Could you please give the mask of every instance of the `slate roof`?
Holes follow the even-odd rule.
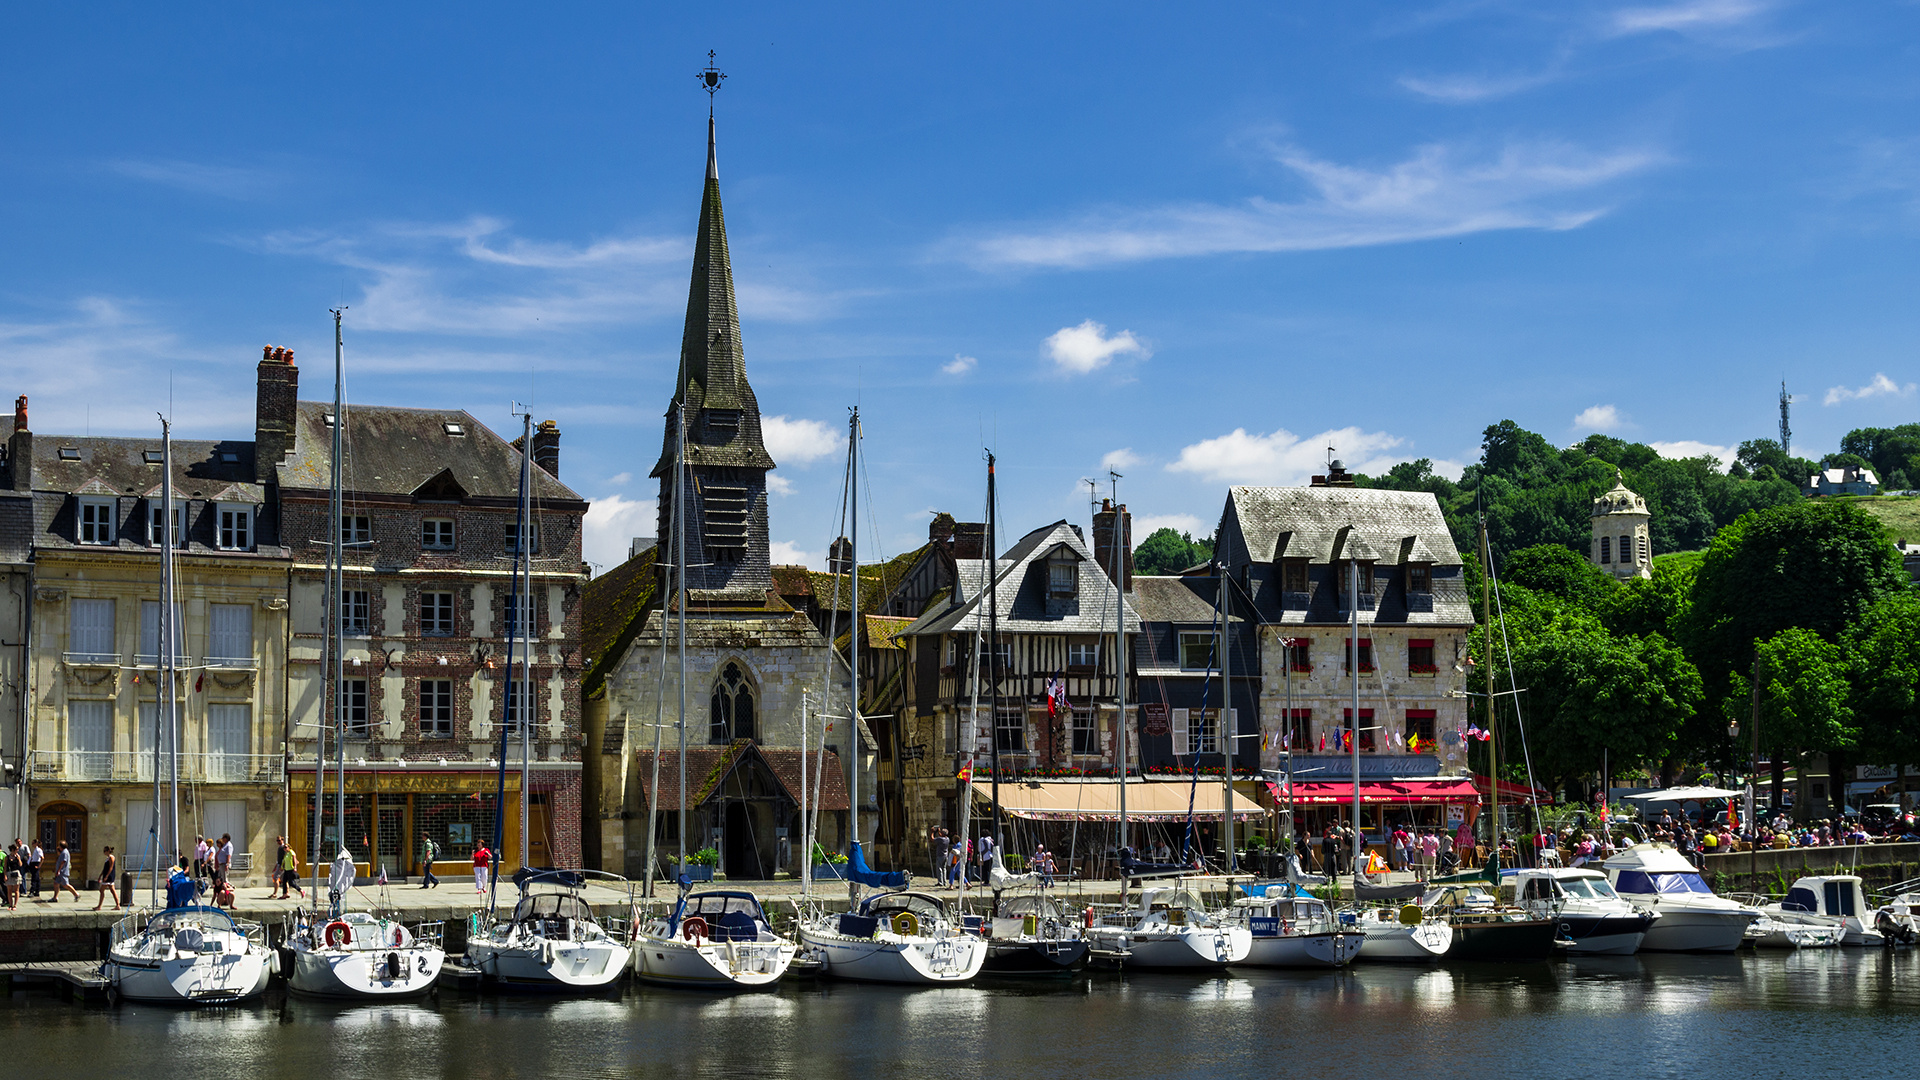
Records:
[[[162,483],[161,464],[146,461],[147,451],[162,451],[161,438],[75,437],[34,433],[32,457],[32,488],[40,492],[103,494],[143,497],[158,493]],[[202,441],[173,439],[172,443],[174,493],[176,499],[220,499],[258,504],[265,501],[264,487],[254,482],[254,447],[251,441]],[[62,458],[62,449],[77,451],[77,459]],[[91,483],[96,490],[82,493]]]
[[[789,610],[727,614],[707,611],[696,604],[689,606],[686,625],[688,647],[740,649],[783,647],[826,647],[826,640],[805,615]],[[627,647],[658,648],[661,640],[661,608],[651,605],[641,627],[629,639]],[[672,642],[677,646],[678,636],[672,636]]]
[[[642,627],[642,616],[654,602],[658,581],[656,569],[657,546],[590,580],[583,591],[581,603],[582,653],[588,665],[581,682],[582,695],[590,695],[599,689],[609,671],[615,666]]]
[[[1245,559],[1261,564],[1280,558],[1306,558],[1310,563],[1325,564],[1350,558],[1375,559],[1386,566],[1421,560],[1439,565],[1459,565],[1461,560],[1435,497],[1431,493],[1340,487],[1238,487],[1229,489],[1229,516],[1237,521]],[[1232,561],[1236,552],[1222,554]]]
[[[992,593],[984,587],[988,573],[986,560],[956,559],[956,575],[963,600],[959,605],[935,604],[900,634],[905,636],[986,630],[990,619],[986,596],[993,595],[1001,633],[1111,633],[1116,589],[1075,530],[1064,520],[1028,533],[994,563]],[[1046,561],[1049,554],[1063,545],[1077,555],[1078,587],[1075,613],[1049,617],[1046,611]],[[1137,631],[1140,619],[1131,607],[1125,607],[1126,632]]]
[[[464,410],[347,405],[343,486],[357,494],[411,496],[445,472],[468,498],[517,501],[522,452]],[[332,412],[331,402],[298,402],[292,453],[278,466],[278,480],[283,489],[325,491],[330,485],[332,430],[326,419]],[[583,498],[537,465],[531,470],[533,496],[544,509],[586,509]],[[463,435],[449,434],[447,425],[457,425]]]
[[[785,793],[798,804],[801,800],[801,750],[763,747],[744,739],[726,745],[688,746],[687,753],[688,792],[690,808],[702,805],[718,791],[727,776],[746,759],[758,757]],[[818,778],[821,811],[844,811],[849,809],[848,791],[836,752],[826,751],[824,774]],[[660,750],[660,784],[658,808],[662,812],[679,810],[679,749],[668,748]],[[641,806],[648,805],[647,784],[651,781],[654,753],[650,748],[637,751],[631,775],[635,777]],[[815,781],[814,770],[819,759],[817,749],[807,754],[807,776],[810,784]]]
[[[739,320],[719,186],[714,129],[710,118],[707,171],[698,226],[674,402],[683,402],[689,428],[686,457],[688,464],[763,469],[776,467],[764,445],[757,402],[746,376]],[[709,441],[702,414],[708,409],[739,410],[739,429],[723,442]],[[663,452],[651,475],[657,477],[670,473],[674,457],[674,434],[671,410],[663,439]]]
[[[1213,604],[1215,578],[1209,577],[1158,576],[1136,575],[1133,579],[1134,588],[1127,599],[1142,621],[1153,623],[1193,623],[1208,625],[1219,622]]]

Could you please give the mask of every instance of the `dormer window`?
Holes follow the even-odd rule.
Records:
[[[1078,586],[1078,566],[1074,560],[1056,558],[1048,562],[1048,595],[1052,598],[1063,598],[1077,596]]]
[[[254,531],[254,507],[246,504],[220,503],[218,507],[218,521],[217,546],[224,550],[248,551],[253,549]]]
[[[115,543],[115,500],[107,497],[82,497],[78,503],[78,543],[108,545]]]
[[[148,499],[148,536],[147,543],[151,546],[160,546],[163,541],[162,529],[164,516],[163,501],[159,499]],[[173,508],[172,536],[175,546],[180,547],[188,546],[185,526],[187,505],[184,501],[176,501]]]
[[[1430,593],[1432,589],[1432,571],[1430,563],[1421,562],[1409,563],[1406,569],[1407,578],[1406,583],[1407,590],[1412,593]]]
[[[1347,560],[1345,564],[1339,567],[1340,590],[1343,599],[1350,596],[1356,575],[1361,593],[1365,597],[1373,592],[1373,569],[1371,561],[1361,560]]]

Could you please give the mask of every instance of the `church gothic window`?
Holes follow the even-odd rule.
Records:
[[[710,722],[710,743],[728,743],[735,739],[756,739],[754,693],[739,663],[729,662],[724,668],[712,691]]]

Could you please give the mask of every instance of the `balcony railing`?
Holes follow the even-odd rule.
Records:
[[[155,760],[152,751],[122,752],[68,750],[64,751],[34,751],[29,755],[31,776],[35,781],[69,781],[151,782],[154,778]],[[246,755],[215,753],[183,753],[178,756],[180,780],[201,783],[278,783],[284,778],[284,756],[280,754]],[[171,774],[163,771],[163,778]]]

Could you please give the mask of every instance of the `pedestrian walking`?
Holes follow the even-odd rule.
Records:
[[[17,838],[7,850],[4,865],[5,899],[9,910],[16,909],[21,893],[25,859],[22,849],[24,844]]]
[[[113,846],[107,845],[102,848],[103,862],[98,880],[99,897],[95,910],[101,910],[107,897],[112,894],[116,911],[122,907],[116,886],[117,870],[117,857]]]
[[[422,862],[423,872],[421,889],[437,887],[439,882],[433,871],[433,866],[439,854],[439,848],[429,833],[422,833]]]
[[[290,900],[291,894],[298,894],[301,899],[305,900],[305,894],[299,885],[299,862],[297,852],[281,838],[280,853],[277,863],[277,873],[281,891],[278,898]]]
[[[936,881],[944,881],[947,875],[948,856],[951,849],[951,843],[944,828],[935,825],[931,838],[931,864]]]
[[[228,888],[228,878],[234,854],[234,846],[230,834],[222,834],[213,852],[213,891],[217,896]]]
[[[488,871],[492,854],[483,843],[476,847],[472,854],[473,870],[477,893],[485,896],[488,886]]]
[[[66,841],[60,841],[57,848],[54,872],[54,887],[51,902],[59,902],[62,889],[69,892],[75,897],[76,903],[80,902],[80,894],[70,883],[72,860],[72,854]]]
[[[27,867],[30,879],[30,894],[36,898],[41,896],[41,868],[45,855],[44,850],[36,839],[30,843],[27,863]]]

